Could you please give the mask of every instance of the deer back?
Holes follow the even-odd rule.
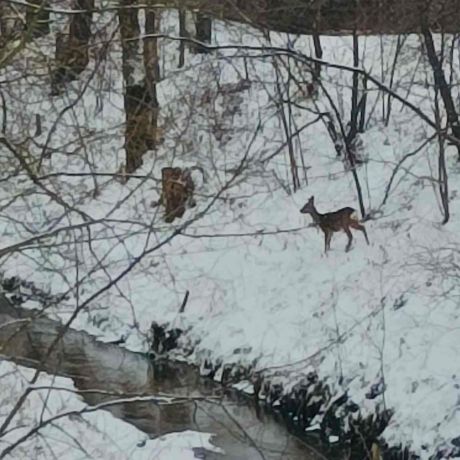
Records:
[[[330,230],[336,232],[348,227],[353,214],[357,211],[350,207],[345,207],[336,211],[323,214],[320,214],[319,223],[320,227],[324,230]]]

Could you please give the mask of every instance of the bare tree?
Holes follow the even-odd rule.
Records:
[[[422,33],[428,59],[433,70],[433,74],[436,87],[439,91],[445,107],[449,127],[451,130],[452,134],[459,142],[457,145],[458,154],[458,158],[460,162],[460,124],[459,118],[451,92],[451,90],[449,86],[443,70],[442,63],[437,54],[434,43],[433,38],[426,19],[424,19],[422,23]]]
[[[140,46],[140,30],[136,0],[121,0],[118,14],[122,44],[122,70],[125,87],[124,102],[126,119],[125,136],[126,164],[126,172],[131,173],[142,165],[142,156],[148,149],[149,141],[145,139],[146,126],[150,125],[150,119],[147,108],[150,103],[150,94],[146,91]],[[149,61],[149,65],[154,64]]]
[[[358,109],[359,87],[360,76],[355,71],[352,76],[353,80],[351,99],[351,110],[350,117],[349,130],[347,136],[347,142],[351,145],[355,138],[358,131]],[[353,64],[355,67],[359,67],[359,38],[357,34],[356,30],[354,30],[353,35]]]
[[[211,43],[212,27],[212,22],[211,18],[201,12],[197,12],[195,24],[196,28],[196,38],[199,42],[206,43]],[[208,48],[197,43],[193,48],[196,53],[207,53],[209,52]]]
[[[188,36],[186,26],[186,10],[182,9],[178,9],[179,21],[179,36],[182,38],[179,43],[179,58],[178,67],[181,68],[185,65],[185,41],[184,39]]]
[[[321,11],[318,3],[315,15],[316,19],[315,24],[315,29],[312,34],[314,46],[315,53],[315,57],[319,60],[321,60],[323,56],[323,53],[321,44],[321,40],[319,32],[321,25]],[[315,73],[314,75],[315,79],[319,79],[322,67],[320,63],[316,61],[315,66]]]
[[[145,87],[146,95],[143,99],[146,101],[145,114],[145,121],[142,120],[141,123],[145,123],[145,129],[146,147],[149,149],[154,149],[160,137],[158,128],[159,106],[157,95],[157,84],[160,80],[160,74],[158,48],[158,39],[154,36],[157,32],[157,25],[159,22],[159,17],[155,14],[155,9],[147,7],[145,13],[145,37],[143,42],[144,46]]]
[[[23,29],[18,8],[6,1],[2,1],[0,4],[0,48],[6,45],[6,43],[12,39],[20,36]],[[1,58],[1,51],[0,56]]]
[[[74,0],[73,5],[73,9],[79,12],[70,16],[69,34],[57,34],[56,39],[56,68],[53,73],[51,84],[51,95],[59,95],[67,82],[77,79],[81,73],[85,70],[89,62],[89,44],[91,37],[91,30],[92,18],[94,7],[94,0]]]
[[[31,0],[27,7],[26,20],[26,24],[29,31],[32,37],[37,37],[48,34],[50,31],[50,14],[48,8],[48,1],[44,0]]]

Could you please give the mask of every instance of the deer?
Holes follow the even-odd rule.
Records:
[[[369,246],[369,241],[365,227],[359,221],[356,215],[356,210],[348,206],[332,212],[321,214],[318,212],[314,204],[314,196],[311,196],[307,203],[301,208],[300,212],[304,214],[311,214],[314,223],[323,231],[325,238],[325,254],[330,248],[330,244],[333,233],[343,230],[348,235],[348,243],[345,252],[350,250],[353,238],[350,228],[362,231]]]

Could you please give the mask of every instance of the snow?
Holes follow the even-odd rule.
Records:
[[[371,244],[368,248],[361,234],[354,234],[353,250],[345,254],[346,235],[334,234],[330,253],[323,254],[323,236],[299,210],[312,194],[320,213],[358,204],[352,175],[344,169],[321,121],[301,132],[294,146],[299,165],[302,154],[308,170],[308,185],[301,170],[302,189],[293,195],[285,192],[290,186],[290,168],[283,127],[277,112],[274,68],[269,59],[247,58],[251,88],[241,94],[241,101],[218,96],[213,104],[200,104],[206,91],[217,92],[217,84],[235,83],[244,72],[243,52],[226,50],[211,57],[187,55],[187,67],[179,72],[174,66],[177,43],[161,40],[163,79],[158,89],[166,139],[158,151],[147,154],[140,173],[146,180],[131,179],[125,186],[102,175],[95,178],[56,176],[42,182],[70,205],[103,222],[91,224],[91,236],[87,229],[68,229],[41,242],[54,247],[37,245],[4,258],[2,269],[9,276],[18,274],[56,292],[70,291],[71,299],[50,310],[51,315],[67,321],[75,308],[122,273],[146,249],[161,245],[139,261],[126,276],[94,299],[72,325],[108,340],[126,335],[128,348],[146,351],[152,319],[186,331],[179,344],[190,362],[201,364],[205,360],[250,367],[288,389],[313,369],[330,388],[334,398],[346,391],[364,415],[374,413],[377,407],[394,408],[395,414],[382,436],[391,444],[407,444],[423,458],[429,458],[439,447],[460,434],[459,309],[459,213],[458,166],[454,147],[447,147],[451,220],[443,227],[437,187],[437,142],[436,138],[401,165],[384,206],[385,191],[397,162],[433,135],[431,128],[407,108],[394,101],[388,127],[381,120],[382,97],[371,87],[367,105],[373,111],[365,132],[361,135],[363,156],[369,160],[358,171],[366,205],[377,217],[365,223]],[[98,98],[103,110],[95,114],[97,85],[91,86],[75,109],[63,115],[48,146],[57,150],[42,165],[41,175],[57,172],[115,172],[123,161],[120,60],[112,59],[100,78],[105,88]],[[65,208],[22,177],[0,183],[2,247],[6,247],[41,233],[82,223],[82,216]],[[42,113],[44,134],[35,141],[43,142],[58,113],[73,99],[92,69],[87,70],[80,82],[74,82],[69,94],[48,104],[47,89],[38,75],[14,82],[15,71],[1,75],[17,98],[9,108],[9,137],[18,143],[34,113]],[[171,226],[161,221],[161,210],[149,207],[158,196],[162,165],[190,166],[198,163],[208,171],[207,180],[197,188],[197,209],[187,211],[185,219]],[[418,36],[407,37],[395,74],[393,89],[433,118],[432,72],[426,62],[418,60],[420,45]],[[364,68],[388,85],[397,37],[365,37],[360,40]],[[349,119],[351,73],[340,69],[325,69],[322,79],[345,120]],[[250,29],[219,23],[214,26],[217,43],[260,46],[264,39]],[[352,65],[351,37],[323,37],[324,61]],[[321,91],[317,101],[303,100],[292,86],[291,94],[306,110],[293,107],[294,129],[317,117],[315,111],[330,110]],[[290,43],[295,50],[308,53],[313,46],[307,37]],[[385,393],[371,400],[366,396],[373,385],[384,381]],[[286,46],[288,36],[271,33],[272,46]],[[242,176],[232,180],[232,171],[248,154]],[[193,217],[181,234],[168,241],[175,228]],[[184,313],[177,312],[187,289],[191,293]],[[2,153],[3,167],[10,172],[13,161]],[[216,140],[216,133],[230,129],[230,137]],[[30,155],[38,158],[41,150],[30,143]],[[164,14],[162,24],[167,29],[173,16]],[[281,153],[269,161],[262,161],[281,147]],[[92,194],[95,181],[100,188],[96,199]],[[238,110],[232,114],[228,109],[234,102]],[[291,72],[300,72],[290,60]],[[109,52],[120,53],[116,43]]]

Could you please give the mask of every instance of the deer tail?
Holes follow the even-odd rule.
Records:
[[[365,220],[361,219],[358,215],[356,210],[354,210],[350,215],[350,220],[354,221],[355,222],[360,224],[364,224]]]

